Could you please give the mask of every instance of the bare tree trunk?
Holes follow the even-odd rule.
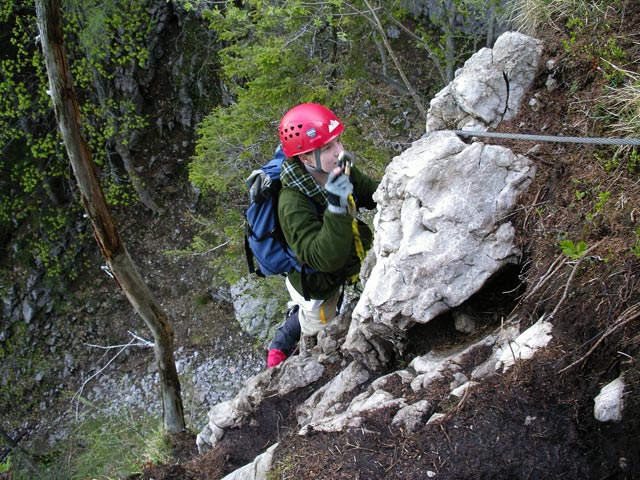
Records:
[[[173,352],[173,326],[142,278],[119,236],[98,179],[97,170],[87,143],[80,127],[80,114],[68,64],[63,47],[63,34],[59,0],[35,0],[41,44],[49,78],[51,95],[58,123],[79,188],[83,205],[92,223],[97,242],[116,280],[137,312],[142,318],[154,336],[154,351],[159,374],[162,393],[164,427],[170,433],[182,432],[185,426],[181,390]]]

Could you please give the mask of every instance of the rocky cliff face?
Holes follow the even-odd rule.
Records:
[[[516,210],[523,197],[534,206],[562,173],[545,168],[552,163],[540,154],[550,147],[512,144],[528,154],[516,153],[513,148],[462,139],[448,129],[535,129],[538,106],[547,105],[546,121],[561,130],[549,80],[556,73],[553,60],[540,67],[544,52],[539,40],[508,32],[497,41],[495,50],[484,49],[468,61],[455,80],[432,100],[426,135],[390,163],[377,193],[376,242],[363,270],[364,292],[323,332],[314,351],[289,358],[284,364],[250,378],[234,399],[214,405],[196,443],[211,465],[237,468],[225,479],[260,479],[275,475],[317,478],[518,478],[597,477],[636,478],[639,458],[633,443],[639,439],[633,413],[639,406],[632,393],[639,379],[636,368],[620,365],[620,369],[603,367],[618,344],[637,352],[637,342],[624,334],[594,358],[584,376],[575,372],[609,336],[639,317],[637,293],[632,295],[627,280],[640,278],[635,260],[618,263],[618,275],[594,257],[549,256],[549,241],[541,223],[528,227],[531,209]],[[606,290],[620,291],[622,303],[610,306],[620,313],[611,326],[601,308],[607,293],[588,287],[607,276]],[[536,81],[546,91],[536,90],[530,114],[519,114]],[[540,237],[540,241],[524,240],[518,228]],[[581,149],[571,156],[576,165],[583,165]],[[585,354],[575,358],[595,337],[600,339]],[[564,186],[552,191],[562,206]],[[639,192],[626,182],[627,192]],[[578,274],[580,288],[571,285]]]
[[[141,208],[121,222],[132,253],[139,260],[154,292],[164,299],[182,345],[176,354],[192,422],[201,429],[196,444],[207,453],[181,465],[172,464],[144,474],[145,478],[218,478],[243,465],[230,478],[263,478],[268,468],[274,478],[595,478],[635,478],[639,469],[638,337],[637,328],[640,275],[637,258],[630,254],[640,198],[636,169],[622,165],[611,174],[605,173],[593,149],[510,142],[482,142],[442,130],[463,129],[538,132],[587,136],[594,131],[594,65],[567,64],[560,39],[550,35],[544,41],[507,33],[490,49],[481,49],[432,101],[425,136],[392,161],[379,192],[375,246],[363,270],[365,290],[321,336],[317,349],[310,355],[293,357],[276,370],[264,371],[264,360],[237,324],[231,303],[246,309],[247,302],[234,299],[201,257],[173,257],[157,253],[187,247],[195,229],[190,216],[208,209],[184,178],[192,136],[176,126],[198,121],[185,89],[179,89],[184,105],[159,112],[159,121],[143,151],[137,152],[153,178],[154,193],[170,206],[158,220]],[[66,420],[75,414],[92,415],[96,406],[110,416],[134,406],[156,415],[160,410],[150,350],[124,345],[132,339],[126,331],[145,335],[130,307],[96,259],[95,267],[65,316],[48,317],[50,299],[40,291],[14,295],[4,305],[5,318],[24,318],[30,342],[36,335],[46,355],[29,359],[28,388],[47,387],[50,393],[27,417],[15,420],[19,434],[45,439],[46,435],[32,426],[50,418],[60,444],[69,444]],[[277,306],[247,315],[240,327],[263,340],[264,328]],[[575,196],[594,196],[603,182],[613,195],[607,207],[595,213]],[[559,252],[558,239],[586,239],[590,248],[584,257],[573,258]],[[183,56],[175,50],[161,70],[167,78],[182,71]],[[74,391],[74,400],[54,409],[54,395]],[[123,345],[115,359],[98,348],[107,345]],[[152,81],[141,93],[152,96],[163,88]],[[251,285],[238,284],[241,294],[254,293]],[[638,26],[631,9],[624,19]],[[78,394],[94,405],[83,409]],[[4,340],[7,324],[0,326],[0,341]]]
[[[427,323],[465,303],[506,266],[520,261],[521,253],[514,243],[515,231],[509,220],[518,199],[535,177],[533,162],[502,147],[464,141],[451,132],[432,131],[434,126],[460,125],[486,129],[500,123],[505,111],[516,112],[524,92],[531,86],[541,53],[540,41],[511,32],[500,37],[493,51],[485,48],[467,62],[453,83],[434,99],[427,124],[429,132],[390,163],[376,195],[375,244],[363,270],[364,290],[351,315],[347,312],[319,336],[319,345],[312,353],[292,357],[280,367],[263,372],[249,379],[236,397],[215,406],[209,413],[209,422],[197,437],[200,450],[209,450],[224,441],[226,429],[244,426],[267,398],[289,396],[321,379],[331,369],[331,378],[304,399],[295,411],[300,436],[318,432],[338,432],[362,427],[364,417],[378,411],[396,411],[390,424],[411,432],[423,421],[436,422],[445,414],[427,399],[430,388],[447,389],[453,397],[462,397],[467,389],[498,371],[506,371],[517,360],[527,358],[551,339],[549,324],[542,319],[522,334],[518,317],[507,318],[500,327],[469,339],[447,353],[433,351],[413,359],[407,367],[383,374],[396,359],[403,358],[412,326]],[[228,478],[263,478],[273,447],[251,465]],[[508,90],[502,74],[508,70],[510,80]],[[481,71],[484,81],[471,82]],[[466,311],[467,318],[478,312]]]

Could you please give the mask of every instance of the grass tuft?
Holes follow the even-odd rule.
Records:
[[[610,126],[617,135],[625,137],[640,138],[640,75],[636,73],[619,68],[614,65],[609,64],[615,69],[624,75],[624,80],[623,85],[616,87],[607,87],[603,96],[603,102],[608,114],[615,119]]]
[[[534,36],[542,25],[548,24],[558,29],[563,29],[567,17],[581,20],[584,25],[589,25],[604,15],[605,9],[617,0],[601,0],[595,1],[573,0],[508,0],[505,11],[508,19],[513,28],[522,33]]]

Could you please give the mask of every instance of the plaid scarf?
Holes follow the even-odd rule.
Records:
[[[283,164],[280,177],[283,185],[297,190],[314,200],[319,205],[326,207],[328,203],[326,193],[315,180],[312,175],[307,172],[300,162],[295,158],[287,158]]]

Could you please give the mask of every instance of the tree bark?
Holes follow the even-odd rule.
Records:
[[[155,357],[159,373],[162,393],[164,427],[170,433],[177,433],[184,430],[185,426],[180,384],[177,372],[173,350],[173,326],[142,278],[119,236],[98,179],[98,173],[86,140],[81,129],[80,114],[71,75],[63,46],[63,32],[59,0],[36,0],[36,10],[42,48],[50,84],[50,91],[58,123],[79,188],[83,205],[93,225],[96,240],[116,280],[135,309],[153,334]]]

